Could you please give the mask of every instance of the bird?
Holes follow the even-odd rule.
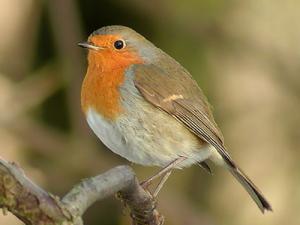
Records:
[[[210,104],[191,74],[177,61],[137,32],[129,27],[118,25],[113,25],[100,28],[91,33],[86,41],[78,43],[79,46],[88,49],[87,59],[88,63],[87,71],[82,83],[81,94],[81,106],[89,126],[107,148],[131,162],[145,166],[157,166],[162,168],[159,172],[141,184],[146,188],[153,180],[162,177],[160,182],[154,194],[155,197],[174,169],[180,169],[197,164],[210,173],[209,162],[227,169],[245,189],[263,213],[267,211],[272,211],[271,205],[258,188],[234,161],[227,151],[222,133],[214,119]]]

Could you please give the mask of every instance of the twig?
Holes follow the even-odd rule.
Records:
[[[95,202],[112,195],[120,191],[120,196],[124,203],[130,207],[133,224],[140,225],[159,225],[163,223],[163,218],[155,208],[155,202],[151,195],[141,187],[132,169],[128,166],[118,166],[98,176],[86,179],[74,187],[62,200],[48,193],[36,185],[26,177],[22,170],[15,163],[9,163],[4,160],[0,159],[0,207],[8,210],[11,212],[26,224],[31,225],[40,225],[44,224],[51,225],[79,225],[83,224],[82,220],[82,216],[87,209]]]
[[[127,166],[118,166],[102,174],[95,177],[84,180],[79,184],[74,187],[62,200],[62,201],[67,207],[73,215],[81,215],[95,202],[102,199],[112,195],[125,188],[131,185],[135,178],[135,175],[131,168]]]

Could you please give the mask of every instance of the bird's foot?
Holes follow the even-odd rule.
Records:
[[[164,184],[167,180],[171,173],[173,168],[179,163],[186,159],[187,158],[182,156],[173,161],[161,170],[156,174],[152,176],[148,179],[140,183],[144,190],[148,191],[154,198],[156,197],[163,186]],[[152,183],[152,181],[160,177],[163,176],[153,193],[152,195],[148,188]]]

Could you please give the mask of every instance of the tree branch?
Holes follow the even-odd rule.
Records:
[[[74,216],[75,215],[81,216],[91,205],[97,201],[112,195],[125,188],[131,185],[135,178],[135,175],[131,168],[127,166],[118,166],[102,174],[95,177],[84,180],[79,184],[74,187],[62,200],[62,201]]]
[[[155,202],[151,195],[141,187],[131,167],[127,166],[119,166],[95,177],[89,178],[84,180],[78,184],[68,193],[61,200],[53,195],[48,193],[36,185],[26,177],[22,170],[15,163],[9,163],[4,160],[0,159],[0,207],[7,209],[27,225],[40,225],[44,224],[51,225],[83,225],[82,216],[87,209],[95,202],[119,192],[119,196],[126,205],[128,205],[131,211],[132,223],[136,225],[161,225],[163,222],[163,218],[155,208]]]

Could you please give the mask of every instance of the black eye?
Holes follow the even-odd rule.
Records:
[[[119,50],[125,47],[125,44],[123,40],[118,40],[114,42],[114,47]]]

